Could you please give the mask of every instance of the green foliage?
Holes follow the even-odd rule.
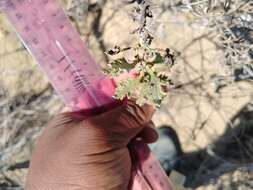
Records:
[[[109,50],[108,54],[112,56],[113,59],[104,71],[112,77],[117,77],[123,74],[130,73],[134,73],[134,76],[129,74],[129,76],[121,80],[117,85],[115,96],[118,99],[122,99],[126,97],[136,100],[137,104],[142,105],[148,103],[159,107],[162,101],[166,96],[166,90],[170,83],[170,72],[171,68],[174,64],[174,56],[171,54],[169,49],[163,50],[153,49],[145,47],[139,45],[134,48],[129,48],[121,49],[117,47],[113,50]],[[117,55],[117,58],[113,57]]]

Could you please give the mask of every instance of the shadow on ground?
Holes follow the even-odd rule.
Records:
[[[230,124],[228,124],[225,132],[218,140],[208,147],[204,149],[194,152],[182,154],[179,160],[178,167],[175,169],[186,176],[187,176],[186,185],[187,187],[196,188],[200,186],[204,186],[217,179],[221,176],[226,173],[232,172],[240,168],[248,165],[252,162],[253,158],[253,104],[248,104],[239,111],[231,120]]]

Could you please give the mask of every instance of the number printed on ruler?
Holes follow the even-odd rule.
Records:
[[[95,63],[81,39],[78,33],[73,27],[61,8],[55,0],[0,0],[0,5],[15,29],[20,38],[31,53],[37,60],[49,78],[54,87],[64,100],[66,104],[74,110],[98,108],[112,103],[113,101],[112,95],[113,95],[114,86],[110,80],[103,75],[100,67]],[[147,153],[147,155],[140,154],[140,168],[142,169],[137,171],[140,181],[134,180],[133,190],[167,190],[171,189],[169,183],[167,182],[166,175],[160,167],[159,162]],[[139,152],[146,150],[145,146],[140,146]],[[102,81],[105,83],[100,83]]]
[[[12,23],[15,23],[15,27],[17,31],[27,48],[38,61],[43,69],[46,71],[54,86],[60,94],[65,93],[73,93],[75,91],[78,93],[85,91],[89,85],[91,85],[92,81],[96,81],[103,77],[99,66],[95,64],[88,51],[79,37],[79,35],[75,29],[71,25],[70,21],[65,15],[62,9],[54,1],[44,0],[12,0],[10,1],[1,1],[8,16]]]

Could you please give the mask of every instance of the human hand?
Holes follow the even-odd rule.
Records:
[[[130,181],[132,164],[129,152],[127,146],[131,140],[138,136],[142,138],[144,142],[149,143],[153,142],[159,137],[153,128],[153,124],[151,120],[154,111],[152,107],[147,105],[140,107],[130,101],[126,104],[122,105],[107,112],[99,115],[87,118],[82,112],[66,113],[61,114],[54,119],[45,130],[39,139],[35,147],[31,161],[26,187],[27,190],[82,190],[126,190]]]

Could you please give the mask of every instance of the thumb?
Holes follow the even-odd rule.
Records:
[[[139,132],[141,132],[144,127],[150,122],[152,117],[154,113],[154,107],[147,105],[139,106],[135,104],[133,100],[129,100],[126,104],[124,104],[119,107],[112,110],[96,116],[88,118],[86,121],[87,122],[101,133],[102,133],[107,137],[109,141],[115,143],[120,146],[124,146],[128,144],[134,137],[136,137]]]

